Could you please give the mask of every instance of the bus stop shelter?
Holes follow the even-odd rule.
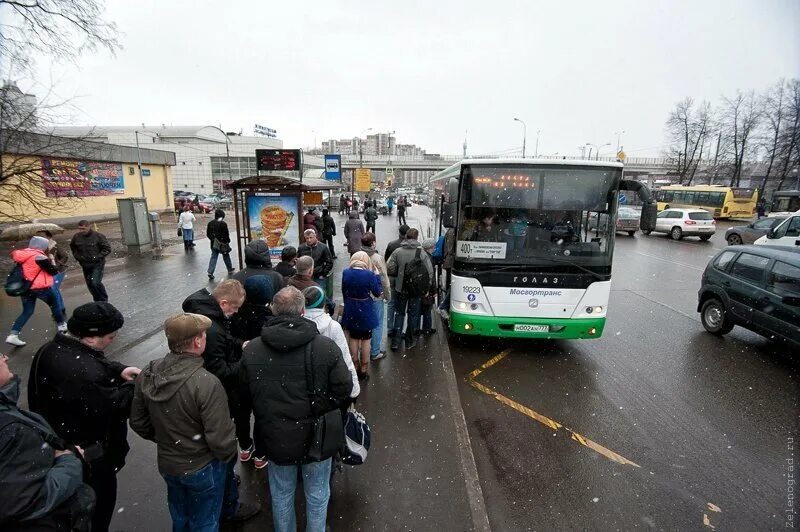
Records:
[[[273,260],[280,260],[281,251],[287,246],[299,247],[302,240],[304,206],[330,205],[331,193],[343,188],[341,182],[315,178],[305,178],[301,181],[297,179],[281,176],[260,175],[242,178],[226,185],[232,192],[236,226],[239,268],[243,268],[244,247],[252,240],[262,238],[266,241],[270,249],[270,255]],[[327,192],[327,203],[324,199]]]

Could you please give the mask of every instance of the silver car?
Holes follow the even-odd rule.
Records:
[[[746,225],[740,226],[735,226],[728,229],[725,234],[725,238],[729,245],[753,244],[759,238],[766,235],[770,229],[777,227],[787,217],[777,217],[763,218]]]

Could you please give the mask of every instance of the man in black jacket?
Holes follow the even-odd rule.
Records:
[[[20,391],[19,377],[10,372],[5,355],[0,354],[0,493],[4,494],[0,508],[0,529],[10,532],[17,530],[69,530],[73,515],[70,508],[77,498],[82,485],[82,463],[56,434],[42,417],[22,410],[17,405]],[[87,494],[92,492],[86,488]]]
[[[93,230],[87,220],[81,220],[78,224],[79,233],[74,234],[70,242],[70,248],[75,258],[82,268],[85,281],[94,301],[108,301],[108,295],[102,282],[106,257],[111,253],[111,248],[106,237],[102,234]]]
[[[330,249],[324,244],[319,241],[314,230],[308,229],[304,231],[305,243],[298,248],[298,257],[309,256],[314,260],[313,280],[325,290],[327,296],[331,297],[333,288],[329,286],[329,276],[333,268],[333,261]]]
[[[220,209],[216,209],[214,220],[210,221],[207,226],[206,235],[210,243],[211,249],[211,255],[207,273],[210,280],[214,280],[214,275],[219,255],[221,254],[229,276],[235,272],[230,256],[231,249],[230,244],[231,241],[228,226],[224,220],[225,212]]]
[[[275,267],[275,271],[282,275],[286,279],[287,279],[295,275],[296,271],[295,265],[297,260],[297,249],[293,246],[285,246],[281,252],[281,260]]]
[[[283,275],[273,270],[271,260],[269,247],[265,241],[261,239],[257,239],[248,243],[244,250],[244,258],[246,267],[235,274],[232,278],[238,281],[243,285],[248,278],[258,275],[265,275],[272,286],[273,294],[284,287],[286,283]]]
[[[244,342],[236,340],[230,332],[230,319],[244,303],[246,294],[241,282],[231,279],[219,283],[212,293],[202,289],[190,295],[183,303],[182,308],[184,312],[203,315],[210,319],[212,323],[206,334],[206,346],[203,354],[204,368],[219,379],[226,391],[231,417],[233,417],[240,448],[240,460],[245,461],[250,459],[253,451],[252,440],[249,433],[249,417],[240,414],[238,391],[238,376],[241,352]],[[235,460],[228,465],[222,513],[223,519],[227,521],[241,521],[251,518],[254,512],[252,507],[239,504],[238,488],[234,472]]]
[[[406,234],[409,229],[408,225],[403,224],[399,228],[399,238],[390,242],[386,248],[384,256],[385,263],[388,263],[389,259],[394,251],[400,247],[406,238]],[[394,298],[390,298],[387,304],[387,335],[389,338],[393,337],[394,333],[395,302]]]
[[[294,496],[299,470],[301,470],[306,495],[307,530],[324,530],[330,490],[331,456],[315,462],[308,457],[308,447],[316,417],[341,407],[347,402],[352,388],[352,377],[335,342],[319,334],[315,323],[302,317],[306,301],[301,292],[293,287],[286,287],[274,296],[272,308],[276,317],[263,330],[261,337],[249,343],[244,351],[240,371],[240,392],[243,408],[255,414],[254,436],[266,451],[270,462],[268,472],[275,530],[296,530]],[[309,388],[315,391],[313,398],[309,394]]]
[[[108,530],[116,502],[117,483],[116,474],[124,466],[129,447],[127,441],[127,425],[134,389],[132,381],[141,370],[105,358],[103,352],[113,341],[125,321],[120,312],[107,302],[94,302],[77,307],[68,322],[68,334],[60,333],[51,341],[42,346],[34,357],[28,384],[29,404],[31,409],[44,417],[62,439],[74,443],[84,449],[84,456],[89,465],[89,476],[87,482],[97,494],[97,506],[92,522],[92,530],[101,532]]]
[[[323,238],[331,253],[333,259],[337,258],[334,247],[333,238],[336,234],[336,228],[335,221],[329,213],[328,209],[323,209],[322,214],[323,227],[322,232]]]
[[[374,233],[376,232],[376,221],[378,218],[378,214],[373,202],[366,202],[365,207],[364,217],[366,222],[366,231]]]

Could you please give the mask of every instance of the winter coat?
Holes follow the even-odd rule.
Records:
[[[320,228],[321,226],[321,221],[319,216],[311,212],[307,212],[303,218],[303,231],[310,229],[314,230],[317,234],[318,239],[322,237]],[[318,222],[320,225],[318,228]]]
[[[34,356],[28,383],[28,401],[31,409],[44,417],[61,438],[84,448],[101,442],[104,454],[103,460],[118,469],[123,467],[129,448],[126,437],[127,425],[133,393],[133,382],[126,381],[120,376],[126,365],[107,359],[102,351],[98,351],[65,334],[58,333],[53,340],[43,345]]]
[[[244,255],[246,268],[236,273],[232,278],[239,281],[243,285],[248,278],[258,275],[262,275],[266,276],[272,287],[272,293],[275,293],[285,286],[285,281],[283,276],[272,269],[270,254],[268,245],[262,240],[254,240],[247,245],[244,250]]]
[[[344,227],[344,234],[347,241],[348,251],[351,255],[361,249],[361,239],[365,232],[364,226],[359,217],[357,212],[351,212],[347,221]]]
[[[151,361],[137,378],[131,412],[130,427],[141,436],[157,444],[158,469],[161,474],[179,475],[192,473],[202,468],[214,459],[227,462],[235,457],[237,448],[234,425],[230,417],[226,393],[219,380],[203,367],[203,360],[200,356],[170,352],[165,358]]]
[[[315,246],[311,247],[306,244],[300,245],[298,249],[298,257],[307,256],[311,256],[314,261],[313,279],[326,278],[333,268],[333,261],[331,253],[327,245],[321,242],[317,242]]]
[[[179,219],[179,225],[182,229],[191,230],[193,229],[193,224],[196,220],[196,219],[193,213],[189,211],[185,211],[180,214]]]
[[[392,254],[387,264],[387,271],[392,289],[402,293],[403,286],[403,280],[405,268],[407,264],[414,260],[416,254],[416,250],[420,249],[420,256],[429,274],[429,278],[433,284],[434,278],[433,267],[429,255],[423,251],[421,245],[418,240],[407,240],[403,241],[402,245],[396,250]]]
[[[275,266],[274,270],[278,273],[282,275],[285,279],[294,276],[297,270],[291,264],[287,262],[281,261]]]
[[[378,215],[377,210],[373,207],[369,206],[365,211],[365,220],[368,222],[373,222],[377,220],[378,219]]]
[[[71,453],[55,457],[55,448],[64,449],[63,443],[43,417],[34,413],[20,410],[17,404],[19,396],[19,377],[14,377],[10,383],[0,389],[0,492],[3,500],[0,504],[0,530],[11,532],[18,529],[15,523],[25,530],[69,530],[69,499],[74,496],[82,482],[82,465],[80,459]]]
[[[111,248],[105,235],[91,229],[89,232],[85,234],[79,232],[72,236],[70,243],[70,248],[75,259],[84,267],[88,267],[102,265],[105,263],[105,257],[111,253]]]
[[[334,341],[341,351],[345,363],[351,375],[353,386],[350,395],[351,398],[356,398],[360,393],[360,386],[356,370],[350,352],[346,337],[341,325],[330,316],[324,309],[315,308],[305,310],[304,317],[314,322],[320,334]]]
[[[388,276],[386,263],[374,247],[363,247],[363,245],[361,250],[367,253],[370,258],[372,269],[378,273],[381,281],[382,292],[381,299],[388,301],[391,299],[390,293],[391,289]]]
[[[400,247],[405,239],[403,236],[397,239],[390,242],[387,246],[384,255],[384,259],[387,264],[389,259],[394,251]]]
[[[251,303],[246,300],[237,312],[230,318],[230,330],[233,337],[240,342],[251,340],[260,336],[261,331],[264,326],[273,316],[269,308],[264,305]]]
[[[240,372],[240,394],[243,412],[253,412],[255,418],[254,433],[257,448],[263,448],[269,460],[280,465],[310,463],[307,453],[315,419],[320,415],[341,407],[348,401],[352,388],[352,377],[334,341],[319,334],[316,325],[303,317],[278,316],[264,329],[260,339],[250,342],[244,350]],[[308,369],[313,378],[315,397],[308,397],[305,352],[308,344],[311,350],[311,365]]]
[[[332,236],[336,236],[336,229],[335,222],[331,215],[327,214],[322,217],[323,224],[323,228],[322,233],[324,237]]]
[[[348,268],[343,271],[342,284],[342,292],[344,303],[344,311],[342,319],[342,325],[345,330],[363,331],[372,330],[378,326],[378,316],[374,307],[374,303],[370,295],[380,296],[382,292],[380,277],[370,270],[355,268]]]
[[[306,288],[313,286],[320,286],[311,277],[311,275],[303,275],[296,273],[295,275],[287,279],[287,285],[292,286],[302,291]]]
[[[54,239],[49,239],[49,248],[48,253],[54,257],[56,266],[59,272],[63,272],[67,270],[67,265],[69,261],[69,255],[58,247],[58,243]]]
[[[227,224],[221,219],[215,219],[208,223],[206,231],[206,236],[212,246],[215,238],[222,243],[230,244],[230,236]]]
[[[206,346],[203,356],[205,369],[217,377],[229,393],[236,388],[237,378],[239,367],[239,357],[236,348],[236,341],[230,331],[230,320],[225,317],[217,301],[207,289],[202,289],[190,295],[183,303],[182,310],[186,312],[199,314],[207,317],[212,321],[212,325],[206,332]]]
[[[23,276],[26,280],[31,281],[31,290],[37,290],[46,289],[52,287],[54,283],[54,275],[59,273],[58,269],[44,252],[38,249],[32,248],[26,248],[24,249],[11,251],[12,260],[22,266]]]

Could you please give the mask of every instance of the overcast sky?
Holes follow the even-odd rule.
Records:
[[[630,156],[659,155],[665,146],[664,121],[675,102],[687,96],[718,102],[721,95],[752,89],[760,90],[782,78],[800,77],[800,4],[797,0],[603,1],[373,1],[279,2],[199,0],[108,0],[107,18],[118,23],[124,48],[114,57],[102,51],[81,59],[77,65],[42,65],[42,79],[28,89],[36,93],[51,78],[60,97],[78,96],[79,123],[97,125],[211,125],[250,134],[255,123],[276,129],[286,147],[307,147],[326,139],[359,136],[364,130],[395,131],[398,142],[417,144],[431,152],[460,154],[466,132],[469,155],[521,149],[523,127],[512,119],[517,116],[527,123],[528,155],[533,153],[540,128],[539,153],[576,154],[578,145],[589,143],[616,145],[616,131],[625,130],[621,142]]]

